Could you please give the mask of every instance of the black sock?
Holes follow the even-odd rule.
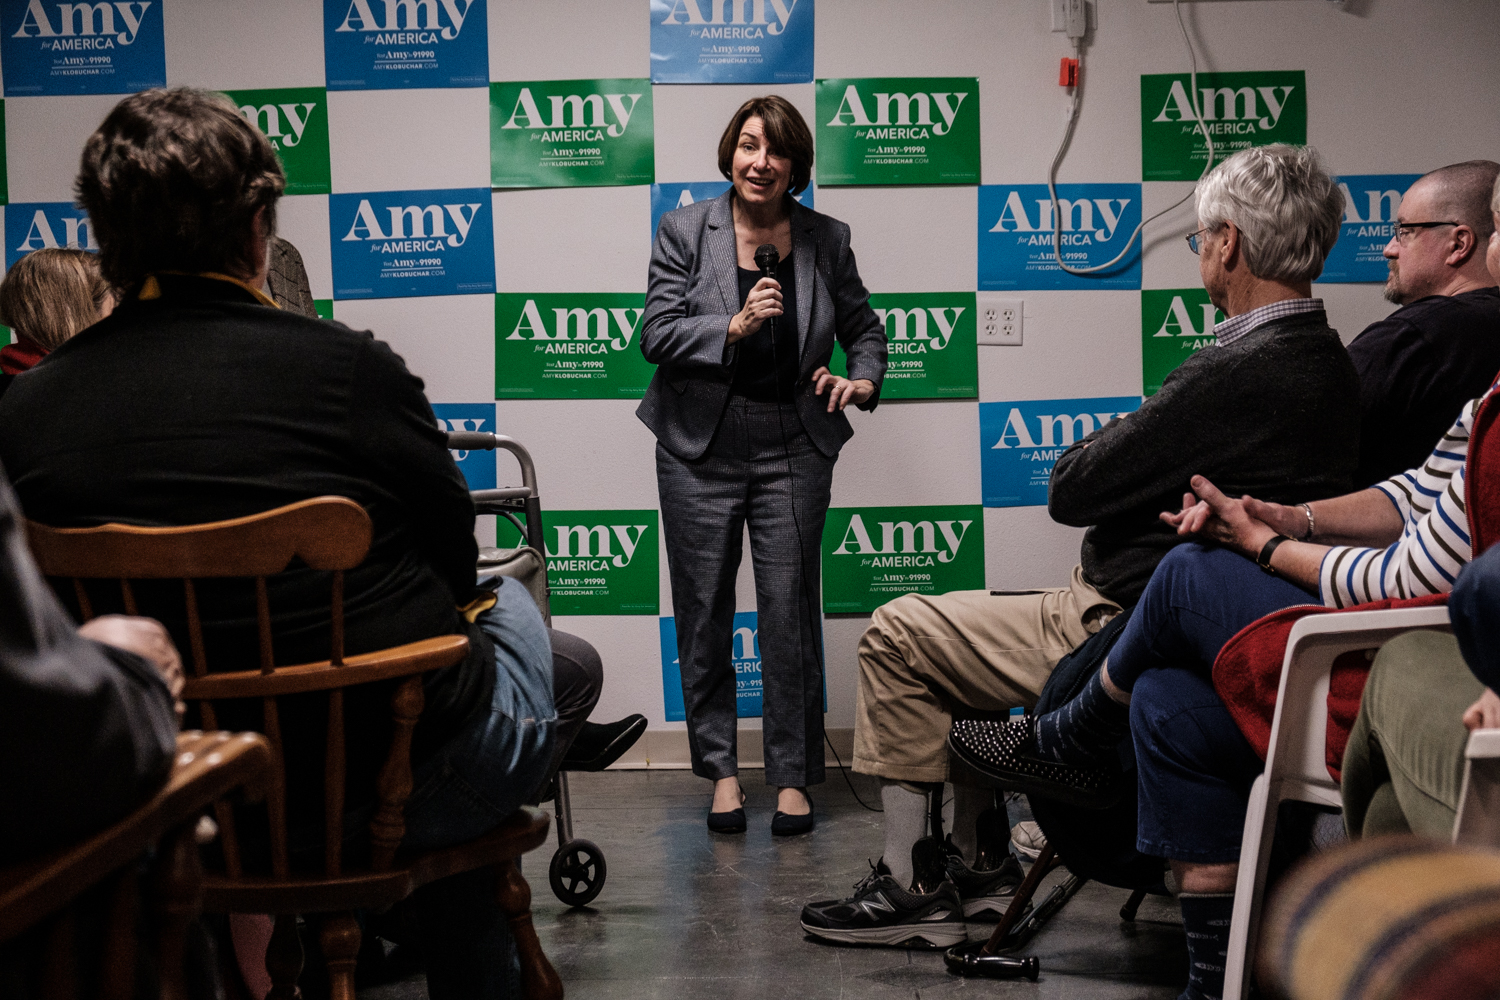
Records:
[[[1100,674],[1096,672],[1083,691],[1070,701],[1054,711],[1038,716],[1035,729],[1038,755],[1054,762],[1081,766],[1094,766],[1108,759],[1118,744],[1129,732],[1129,707],[1113,700],[1104,689]]]
[[[1187,988],[1177,1000],[1220,1000],[1223,993],[1234,893],[1206,894],[1182,893],[1179,897],[1189,956],[1189,980]]]

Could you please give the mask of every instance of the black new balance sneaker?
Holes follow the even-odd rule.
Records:
[[[964,917],[974,917],[984,914],[1003,915],[1013,900],[1016,892],[1025,877],[1017,859],[1008,853],[996,868],[989,870],[971,869],[957,850],[950,848],[946,861],[946,875],[958,891]]]
[[[847,899],[808,903],[802,911],[801,926],[807,933],[833,942],[913,948],[946,948],[966,941],[967,933],[958,892],[950,882],[943,882],[930,893],[909,892],[898,884],[882,861],[856,886],[854,895]]]

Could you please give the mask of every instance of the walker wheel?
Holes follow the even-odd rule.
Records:
[[[560,901],[571,907],[582,907],[594,900],[602,890],[607,874],[607,867],[604,855],[600,848],[588,840],[574,839],[567,842],[554,853],[549,870],[549,879],[552,890]]]

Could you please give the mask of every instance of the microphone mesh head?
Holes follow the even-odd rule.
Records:
[[[760,270],[767,273],[774,271],[779,263],[779,252],[774,244],[764,244],[757,248],[754,257],[755,263]]]

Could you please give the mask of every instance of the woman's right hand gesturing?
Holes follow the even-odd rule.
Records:
[[[756,333],[767,318],[783,315],[783,303],[780,283],[773,278],[763,277],[752,288],[741,311],[731,318],[727,339],[727,343],[733,343]]]

